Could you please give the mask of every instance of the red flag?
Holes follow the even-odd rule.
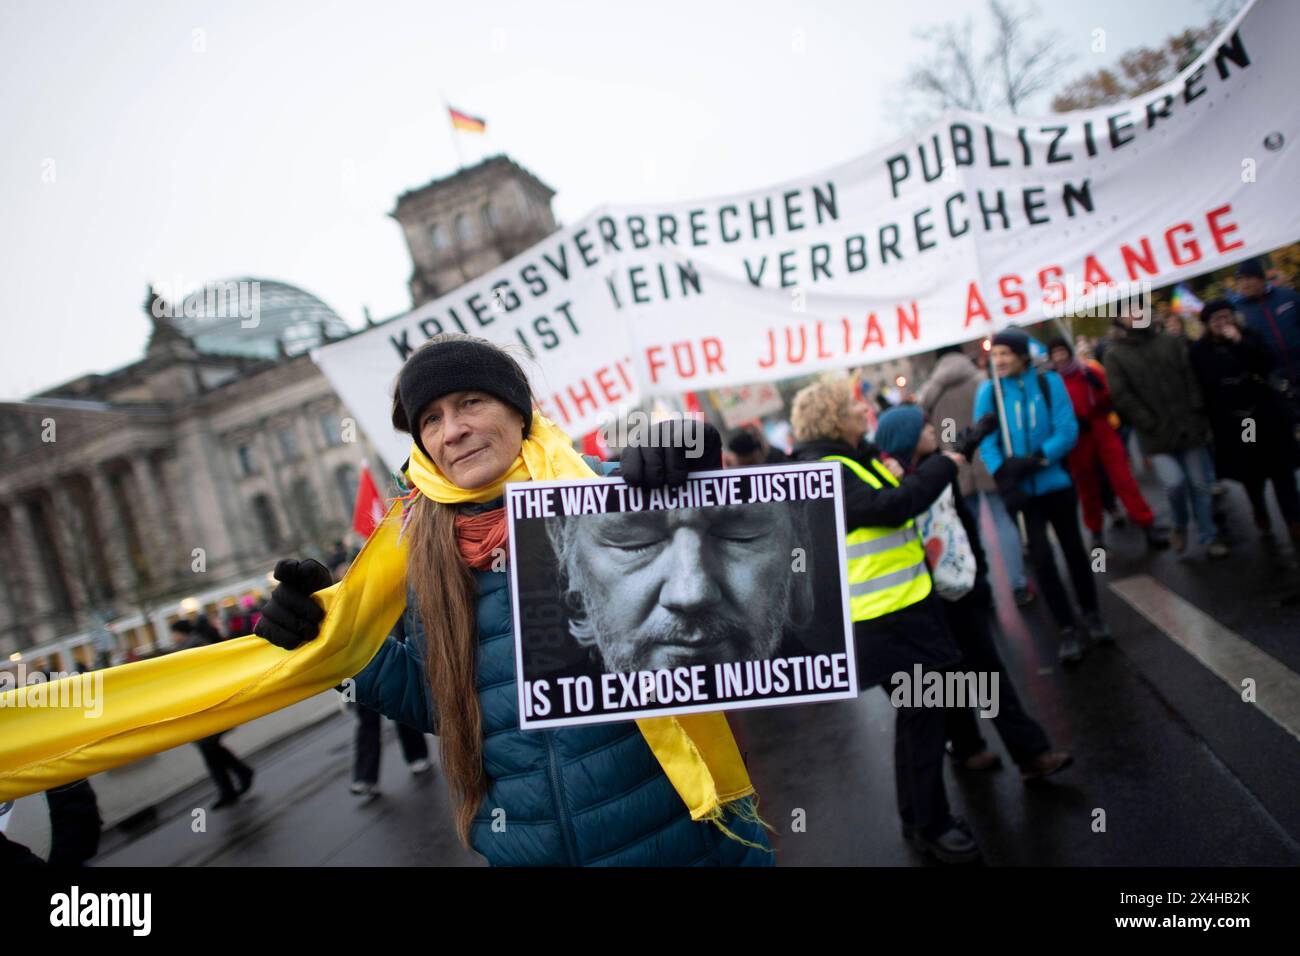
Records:
[[[603,461],[608,459],[609,452],[600,429],[595,429],[585,435],[582,440],[583,454],[599,458]]]
[[[385,515],[384,503],[373,480],[367,463],[363,461],[359,480],[352,524],[353,528],[358,534],[368,538]]]

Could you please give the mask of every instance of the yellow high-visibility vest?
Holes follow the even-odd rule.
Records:
[[[856,622],[874,619],[917,603],[930,594],[932,585],[923,546],[912,519],[898,527],[861,527],[851,530],[846,537],[851,619]],[[874,473],[852,459],[832,454],[822,460],[840,462],[875,490],[882,490],[884,482],[897,488],[899,482],[882,464],[875,460],[871,462]]]

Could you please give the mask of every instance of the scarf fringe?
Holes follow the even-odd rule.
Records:
[[[702,818],[716,827],[729,839],[748,847],[771,853],[775,852],[771,847],[748,840],[731,830],[723,821],[728,814],[733,815],[737,820],[758,825],[775,834],[775,829],[760,816],[758,810],[758,796],[756,792],[744,797],[735,799],[728,803],[721,803]]]

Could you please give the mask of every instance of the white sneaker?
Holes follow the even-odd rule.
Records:
[[[365,782],[353,782],[350,788],[352,794],[361,797],[372,797],[380,795],[376,784]]]
[[[432,765],[428,759],[418,759],[408,765],[410,772],[414,775],[420,775],[428,772],[432,769]]]

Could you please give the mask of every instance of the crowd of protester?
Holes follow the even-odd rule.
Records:
[[[1002,663],[994,638],[993,596],[978,517],[986,507],[1014,604],[1026,608],[1041,594],[1057,632],[1059,661],[1077,666],[1092,645],[1115,640],[1099,609],[1094,563],[1106,550],[1105,523],[1136,526],[1149,550],[1187,554],[1193,527],[1200,554],[1212,561],[1231,554],[1213,503],[1225,480],[1242,484],[1260,534],[1273,536],[1265,489],[1270,485],[1292,542],[1300,552],[1296,380],[1300,362],[1300,311],[1294,291],[1265,282],[1261,265],[1249,260],[1237,269],[1235,295],[1203,305],[1196,337],[1176,311],[1149,317],[1137,302],[1124,302],[1106,335],[1095,341],[1056,334],[1041,343],[1019,328],[939,351],[932,373],[916,392],[872,406],[856,379],[819,382],[798,392],[791,412],[794,460],[838,460],[845,465],[845,507],[850,583],[876,596],[852,607],[861,689],[885,685],[891,674],[921,667],[998,674],[1003,698],[994,725],[1027,784],[1064,770],[1074,761],[1068,752],[1053,749],[1042,727],[1027,713]],[[986,746],[970,710],[898,708],[895,733],[895,774],[903,834],[917,849],[946,863],[977,859],[980,849],[968,825],[949,813],[942,773],[944,751],[962,772],[996,771],[1002,760]],[[732,436],[726,458],[728,468],[781,462],[755,427]],[[1140,488],[1134,470],[1154,474],[1164,499],[1153,507]],[[855,563],[855,544],[898,541]],[[1073,598],[1058,573],[1057,552],[1067,569]],[[1157,510],[1167,512],[1169,527],[1157,520]],[[906,571],[925,566],[925,580]],[[1033,582],[1022,557],[1027,546]]]

